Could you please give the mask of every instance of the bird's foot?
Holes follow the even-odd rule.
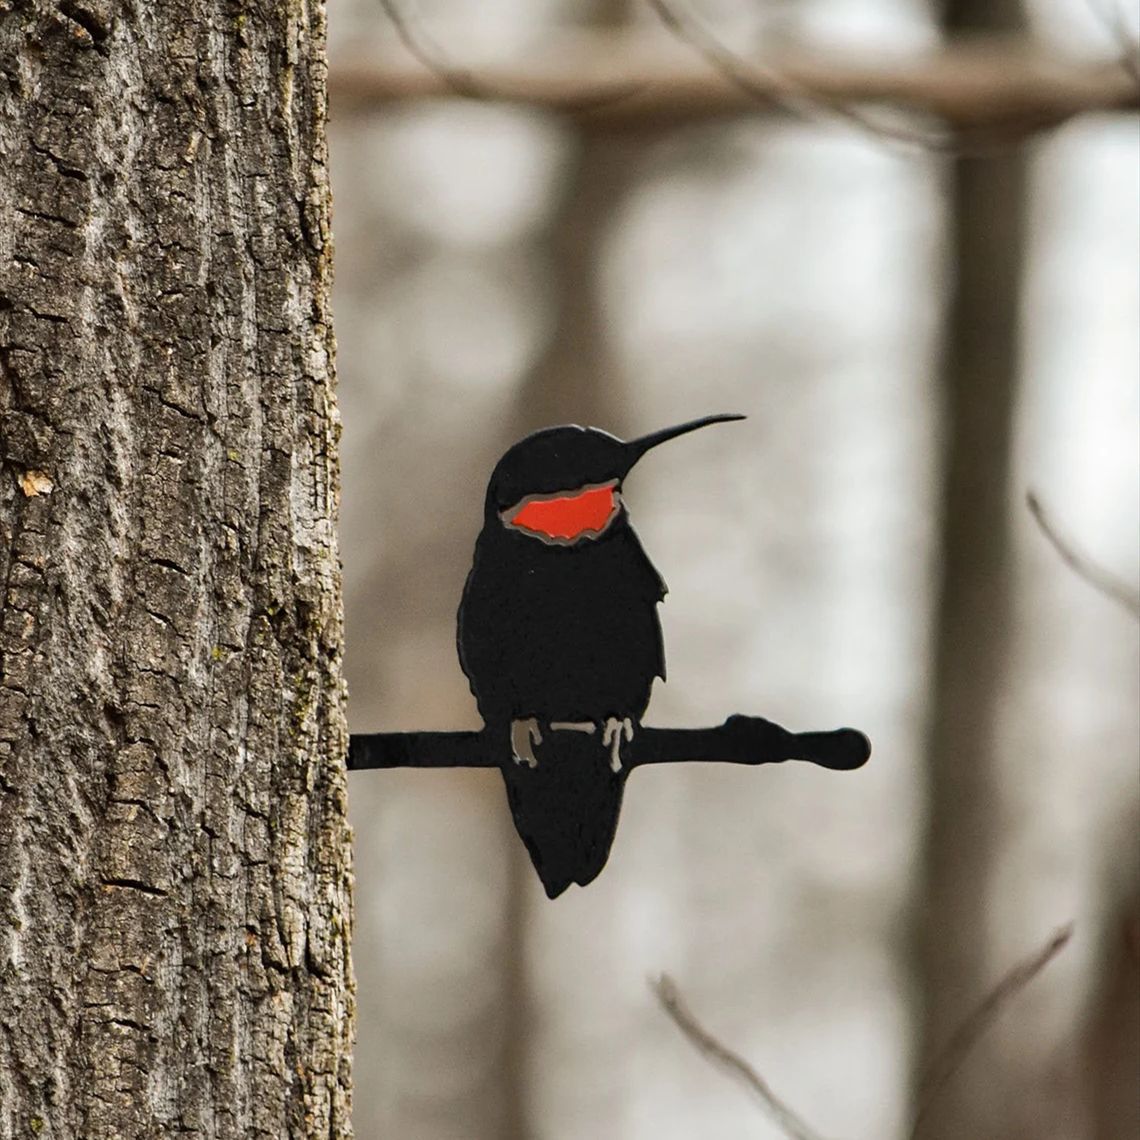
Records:
[[[627,742],[631,742],[633,738],[633,724],[631,718],[627,717],[620,719],[611,717],[604,721],[602,743],[610,748],[610,767],[613,772],[619,772],[622,767],[620,748],[623,735]]]
[[[510,733],[513,757],[516,764],[525,764],[532,769],[537,767],[538,761],[534,753],[533,746],[542,743],[543,739],[538,720],[533,718],[512,721]]]

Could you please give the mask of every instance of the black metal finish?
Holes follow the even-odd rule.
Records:
[[[654,729],[641,725],[655,677],[666,678],[658,605],[667,590],[631,527],[621,494],[621,482],[639,458],[654,446],[702,427],[743,416],[710,416],[627,442],[596,429],[567,426],[542,430],[515,444],[496,465],[486,493],[484,520],[458,614],[458,654],[486,727],[480,732],[426,732],[353,735],[348,768],[477,766],[501,769],[514,821],[549,896],[556,897],[574,881],[585,886],[602,870],[612,845],[628,773],[641,765],[690,761],[759,764],[800,759],[837,770],[857,769],[871,754],[868,738],[853,729],[795,734],[759,717],[733,716],[715,729]]]

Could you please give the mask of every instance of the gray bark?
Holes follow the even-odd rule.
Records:
[[[0,1138],[347,1137],[352,1026],[350,856],[345,804],[340,588],[335,538],[337,475],[325,124],[324,10],[319,2],[118,5],[99,0],[8,0],[0,5],[0,681]]]

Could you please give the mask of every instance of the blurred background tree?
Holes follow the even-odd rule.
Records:
[[[663,610],[671,673],[648,714],[657,724],[714,722],[739,707],[800,727],[855,722],[876,741],[871,765],[842,780],[807,768],[646,772],[635,779],[610,865],[596,885],[548,904],[529,871],[493,771],[355,774],[360,1005],[356,1118],[361,1138],[770,1137],[783,1133],[695,1058],[654,1004],[645,977],[668,969],[714,1027],[826,1136],[875,1139],[907,1134],[920,1073],[1008,966],[1073,918],[1073,942],[1008,1008],[924,1115],[921,1136],[1137,1137],[1137,684],[1137,624],[1064,564],[1024,506],[1031,487],[1081,549],[1133,588],[1138,571],[1140,146],[1134,76],[1117,61],[1126,46],[1108,5],[956,0],[935,10],[916,0],[722,0],[671,7],[681,33],[633,2],[438,4],[396,10],[399,30],[375,0],[358,0],[334,12],[332,66],[349,682],[353,730],[478,725],[454,649],[454,619],[492,462],[511,439],[548,422],[586,421],[623,434],[722,409],[749,413],[748,430],[662,454],[629,482],[637,529],[672,589]],[[907,92],[894,102],[947,113],[963,131],[953,139],[940,120],[850,102],[834,90]],[[940,41],[967,33],[1015,38],[938,54]]]

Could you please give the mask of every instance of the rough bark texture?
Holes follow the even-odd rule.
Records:
[[[325,129],[324,12],[319,2],[118,4],[103,0],[3,0],[0,12],[0,672],[0,1138],[347,1137],[352,1023],[349,838],[346,826],[340,592],[334,527],[337,487]]]

